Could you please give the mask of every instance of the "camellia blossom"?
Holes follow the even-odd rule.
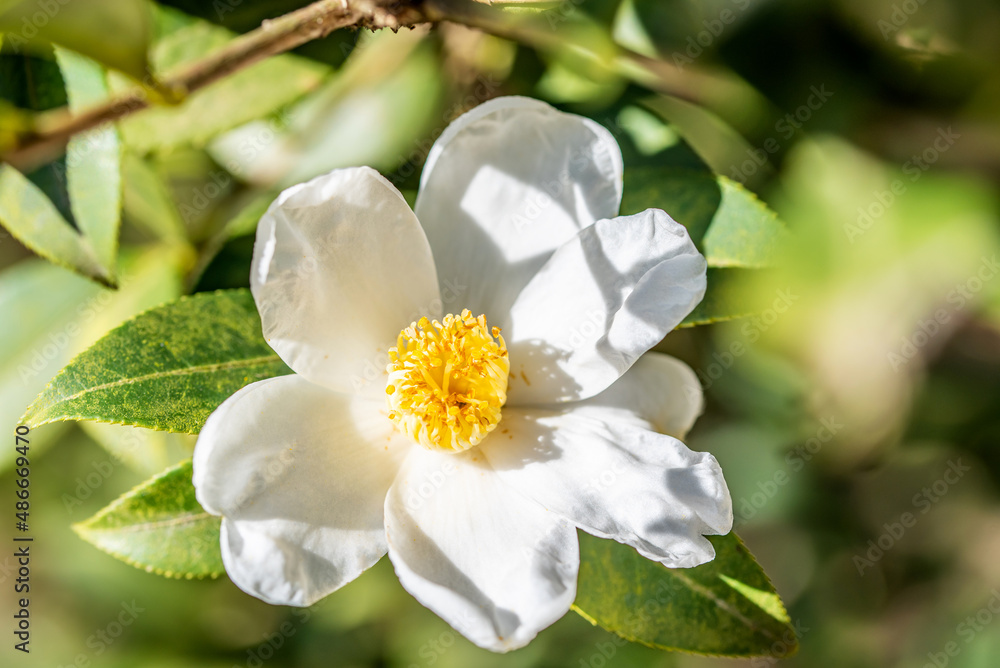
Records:
[[[667,567],[691,567],[715,558],[706,534],[725,534],[733,524],[731,499],[718,463],[710,454],[691,451],[680,441],[702,409],[702,395],[694,372],[678,360],[648,350],[679,324],[705,294],[707,264],[682,226],[658,209],[618,218],[623,182],[623,157],[612,135],[597,123],[534,100],[509,96],[483,104],[451,123],[427,156],[414,211],[391,183],[370,168],[340,169],[283,191],[259,222],[250,281],[267,342],[295,373],[250,384],[225,401],[207,420],[194,452],[194,483],[199,501],[208,512],[222,516],[221,549],[226,570],[237,587],[269,603],[306,607],[354,579],[387,553],[404,588],[471,641],[494,652],[519,648],[563,615],[574,602],[579,561],[577,529],[626,544]]]

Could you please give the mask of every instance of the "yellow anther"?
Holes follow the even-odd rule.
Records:
[[[488,328],[484,314],[475,318],[467,308],[458,315],[447,315],[440,321],[423,318],[401,331],[396,346],[389,349],[388,382],[386,389],[389,416],[398,429],[428,449],[460,452],[478,445],[499,422],[505,401],[509,368],[508,352],[498,327]]]

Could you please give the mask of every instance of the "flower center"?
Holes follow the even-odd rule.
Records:
[[[467,308],[459,315],[446,315],[441,322],[424,318],[401,331],[396,346],[389,349],[388,380],[386,390],[390,418],[398,429],[428,449],[460,452],[476,446],[499,423],[506,396],[509,368],[508,352],[498,327],[488,329],[484,314],[475,319]]]

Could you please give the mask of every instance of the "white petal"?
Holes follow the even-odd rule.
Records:
[[[704,398],[701,385],[695,372],[685,363],[665,354],[650,352],[640,357],[631,368],[607,389],[580,404],[626,409],[650,423],[656,431],[681,439],[685,437],[704,407]]]
[[[599,393],[620,377],[640,356],[664,337],[702,300],[706,287],[706,261],[695,247],[685,228],[658,209],[649,209],[637,215],[598,221],[555,252],[516,300],[503,327],[512,365],[508,404],[523,405],[584,399]]]
[[[223,515],[222,556],[228,574],[239,588],[272,604],[307,606],[357,577],[386,553],[383,513],[385,495],[410,444],[394,432],[381,404],[332,392],[293,375],[274,378],[248,385],[225,401],[209,418],[201,432],[194,452],[194,483],[198,500],[208,512]]]
[[[556,248],[599,219],[616,216],[621,202],[623,165],[620,149],[610,132],[592,120],[558,111],[543,102],[521,97],[503,97],[486,102],[454,121],[432,147],[424,168],[415,210],[426,230],[435,258],[446,312],[459,313],[463,307],[496,320],[506,313],[516,296]]]
[[[404,326],[424,315],[438,316],[440,303],[433,260],[427,240],[413,212],[393,185],[371,168],[340,169],[283,191],[259,221],[251,273],[251,286],[268,343],[292,369],[309,380],[340,391],[363,391],[377,396],[385,387],[386,351]]]
[[[495,651],[506,651],[526,645],[537,633],[559,619],[568,610],[575,597],[579,555],[575,529],[565,521],[505,486],[476,452],[456,455],[415,450],[408,458],[386,499],[386,525],[390,557],[403,587],[476,645]]]
[[[647,428],[627,410],[576,405],[563,411],[536,409],[507,409],[501,427],[481,444],[480,449],[502,480],[592,534],[613,539],[634,547],[644,556],[670,567],[690,567],[712,560],[715,551],[703,534],[725,534],[733,527],[732,501],[720,468],[712,454],[691,451],[682,442]]]

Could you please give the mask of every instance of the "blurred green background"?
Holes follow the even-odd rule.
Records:
[[[182,105],[138,113],[119,125],[125,149],[121,289],[114,293],[33,256],[5,233],[0,243],[0,412],[6,434],[47,381],[75,354],[124,318],[186,292],[246,285],[256,219],[278,189],[340,166],[367,164],[382,170],[412,198],[429,144],[456,115],[497,94],[531,95],[606,124],[622,144],[627,166],[649,164],[687,145],[714,171],[744,183],[777,211],[792,232],[775,269],[739,275],[738,292],[760,315],[674,332],[659,348],[685,359],[700,375],[709,403],[687,442],[718,456],[733,494],[738,532],[776,584],[800,635],[801,649],[786,665],[994,667],[1000,655],[1000,571],[1000,263],[1000,4],[983,0],[564,0],[547,14],[552,43],[540,50],[453,25],[379,33],[340,31],[207,89]],[[676,654],[616,642],[572,612],[524,649],[501,657],[475,648],[401,590],[387,561],[308,611],[269,606],[240,592],[224,577],[216,581],[175,581],[148,574],[97,551],[69,529],[166,465],[189,456],[194,439],[121,427],[65,424],[32,431],[33,640],[30,658],[3,647],[4,665],[133,667],[508,666],[660,666],[771,665],[776,660],[736,661]],[[152,64],[160,72],[194,59],[267,19],[306,4],[292,0],[205,2],[178,0],[155,5]],[[8,42],[0,53],[0,96],[20,109],[45,110],[67,103],[49,53],[12,53]],[[673,65],[683,99],[564,46],[582,41],[599,53],[610,40]],[[61,207],[58,160],[29,175]],[[0,563],[4,610],[11,610],[15,559],[4,548]],[[10,449],[5,448],[0,489],[13,489]]]

